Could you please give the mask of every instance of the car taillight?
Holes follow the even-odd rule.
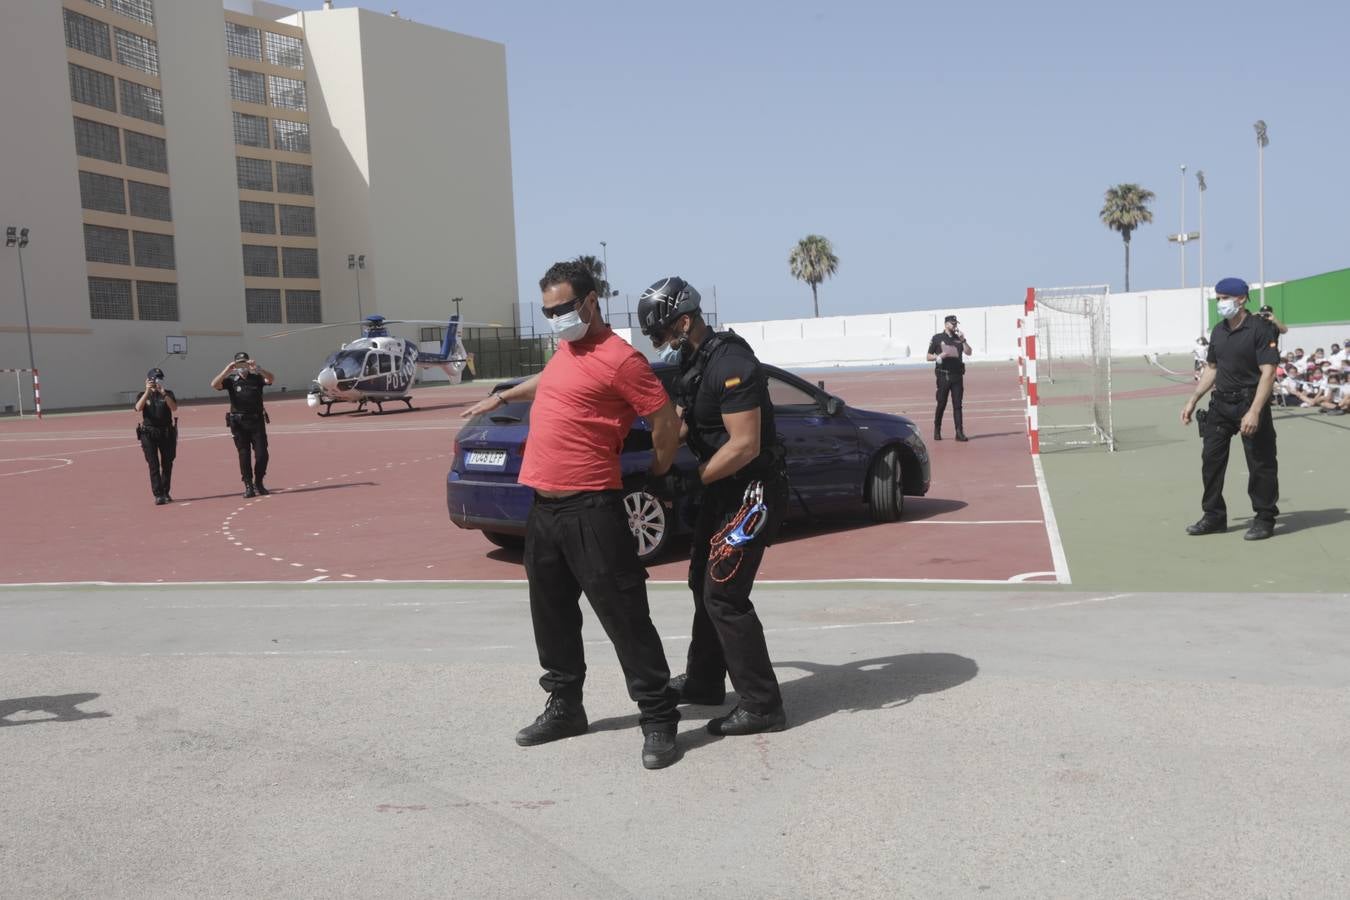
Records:
[[[461,447],[457,438],[453,440],[452,453],[452,459],[458,459],[461,452]]]

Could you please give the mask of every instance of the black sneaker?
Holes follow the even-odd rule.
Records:
[[[245,498],[252,498],[257,495],[253,484],[248,483],[242,496]]]
[[[155,497],[155,505],[164,505],[169,502],[166,496],[160,495]]]
[[[261,480],[255,482],[254,488],[257,494],[261,496],[267,496],[271,493],[263,484]]]
[[[1193,524],[1186,527],[1186,534],[1194,536],[1226,532],[1227,528],[1226,521],[1203,518]]]
[[[519,746],[532,746],[586,733],[588,729],[588,722],[583,706],[579,703],[572,703],[551,694],[543,712],[533,723],[519,731],[514,739]]]
[[[1274,521],[1259,519],[1255,519],[1243,536],[1245,540],[1250,541],[1263,540],[1272,537],[1275,525]]]
[[[667,729],[655,730],[645,733],[642,751],[642,763],[645,769],[659,769],[669,766],[677,760],[679,755],[676,739],[676,729],[672,726]]]
[[[935,441],[939,441],[943,439],[941,434],[940,429],[935,429],[933,434],[933,438]]]
[[[764,732],[776,732],[783,731],[787,725],[785,713],[781,706],[771,712],[764,714],[753,713],[737,705],[728,716],[711,719],[707,725],[707,730],[713,735],[746,735]]]
[[[681,674],[670,679],[670,687],[678,693],[680,703],[688,704],[713,706],[720,705],[725,701],[725,689],[722,684],[714,688],[703,688],[696,686],[692,689],[688,688],[688,674]]]

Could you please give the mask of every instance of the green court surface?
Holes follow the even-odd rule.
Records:
[[[1350,502],[1343,462],[1350,451],[1350,416],[1327,416],[1311,410],[1275,410],[1280,478],[1280,515],[1274,538],[1264,542],[1246,542],[1242,538],[1252,512],[1246,492],[1247,470],[1240,439],[1233,440],[1225,492],[1229,513],[1229,532],[1192,538],[1183,529],[1201,516],[1200,441],[1194,423],[1183,428],[1178,415],[1192,386],[1188,377],[1172,377],[1138,358],[1113,361],[1113,414],[1117,449],[1113,454],[1100,447],[1042,447],[1042,463],[1075,590],[1345,592],[1350,586]],[[1086,393],[1086,379],[1067,378],[1042,388],[1041,423],[1091,421],[1086,403],[1055,402],[1070,395]],[[1190,358],[1173,355],[1160,360],[1172,372],[1190,372]]]

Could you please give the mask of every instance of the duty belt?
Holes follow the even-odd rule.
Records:
[[[1255,395],[1255,388],[1250,388],[1237,391],[1228,391],[1214,390],[1213,395],[1217,398],[1225,402],[1235,403],[1253,399]]]

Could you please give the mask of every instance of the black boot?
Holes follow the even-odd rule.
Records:
[[[252,482],[245,482],[245,490],[243,494],[243,498],[252,498],[258,495]]]
[[[679,755],[676,740],[676,729],[673,725],[660,729],[651,731],[645,734],[642,752],[642,765],[648,769],[657,769],[667,767],[676,761]]]
[[[933,434],[933,438],[936,442],[942,440],[942,438],[939,426],[935,426]]]
[[[270,495],[270,491],[265,487],[261,479],[257,479],[254,484],[254,488],[257,494],[261,496],[266,496]]]
[[[707,725],[707,731],[715,735],[746,735],[764,732],[776,732],[784,730],[787,724],[784,711],[781,706],[769,713],[761,714],[751,712],[737,705],[728,716],[711,719]]]
[[[516,743],[521,746],[532,746],[582,734],[588,730],[588,722],[584,708],[580,703],[573,703],[551,694],[543,713],[530,725],[520,730],[515,737]]]
[[[962,430],[958,429],[955,435],[955,440],[959,442],[965,442],[969,440]]]

